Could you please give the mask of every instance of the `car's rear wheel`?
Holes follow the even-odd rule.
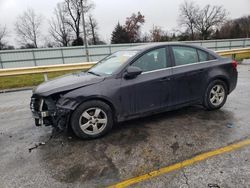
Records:
[[[77,108],[73,113],[71,117],[71,125],[74,132],[77,136],[84,139],[93,138],[97,138],[104,135],[105,134],[112,128],[113,124],[113,120],[111,108],[105,103],[101,101],[95,101],[97,100],[93,101],[89,101],[84,103]]]
[[[209,110],[213,110],[221,108],[225,103],[227,98],[228,91],[227,86],[224,81],[220,80],[215,80],[211,82],[210,83],[207,88],[206,92],[204,96],[204,107]]]

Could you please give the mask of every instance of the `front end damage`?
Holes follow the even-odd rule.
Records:
[[[30,107],[37,126],[41,126],[43,125],[48,126],[52,126],[57,127],[61,129],[64,128],[68,128],[69,120],[70,116],[72,112],[81,100],[74,96],[69,98],[63,95],[67,95],[67,93],[76,89],[88,86],[102,82],[106,78],[98,76],[84,72],[77,72],[79,73],[74,73],[59,77],[43,83],[39,85],[33,89],[33,94],[31,98]]]
[[[30,108],[34,119],[35,119],[35,125],[38,126],[52,126],[63,130],[63,129],[67,128],[69,118],[70,114],[70,110],[65,109],[57,107],[56,104],[56,100],[51,97],[41,98],[43,97],[36,97],[32,96],[30,104]]]

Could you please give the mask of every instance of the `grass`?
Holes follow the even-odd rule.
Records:
[[[36,86],[43,82],[44,82],[44,78],[43,74],[32,74],[28,75],[11,76],[1,77],[0,78],[0,90],[17,88],[28,87]],[[62,71],[60,72],[48,73],[48,78],[50,79],[69,73],[76,72],[78,71]]]
[[[250,59],[250,53],[246,53],[242,54],[236,55],[236,58],[234,58],[238,61],[242,61],[244,59]]]
[[[238,54],[235,56],[235,60],[239,62],[240,62],[244,59],[250,59],[250,53],[249,52],[247,53]],[[222,57],[227,57],[232,58],[232,56],[230,55],[226,55],[228,56],[224,56]]]

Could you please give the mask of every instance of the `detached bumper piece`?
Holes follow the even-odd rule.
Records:
[[[32,98],[31,100],[30,107],[33,117],[35,120],[35,125],[38,126],[50,126],[62,128],[66,126],[67,122],[67,111],[66,111],[62,109],[58,109],[55,104],[55,102],[51,99],[44,99]]]

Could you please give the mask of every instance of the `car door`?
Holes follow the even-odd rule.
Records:
[[[202,99],[206,81],[206,65],[198,61],[206,61],[204,60],[206,53],[207,52],[201,53],[204,52],[193,47],[173,45],[171,48],[171,55],[173,63],[173,75],[171,84],[171,106],[180,105],[185,103],[194,102]]]
[[[159,109],[167,104],[169,100],[169,81],[171,74],[171,69],[169,63],[169,57],[167,48],[163,47],[149,51],[144,54],[130,65],[138,67],[144,71],[134,79],[130,79],[122,78],[121,85],[121,100],[122,112],[123,116],[137,115],[137,114]]]

